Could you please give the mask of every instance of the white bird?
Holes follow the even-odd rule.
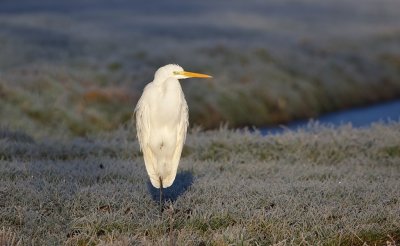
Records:
[[[147,172],[150,178],[151,184],[155,187],[160,189],[160,208],[162,201],[162,189],[171,186],[175,179],[188,126],[188,107],[180,84],[178,79],[195,78],[212,78],[209,75],[184,71],[179,65],[169,64],[158,69],[154,76],[154,80],[145,87],[142,95],[135,108],[137,135],[143,155]]]

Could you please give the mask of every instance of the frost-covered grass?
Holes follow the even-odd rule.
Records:
[[[127,127],[105,134],[82,138],[33,138],[23,132],[2,128],[0,134],[0,242],[12,242],[16,245],[130,245],[139,243],[150,245],[271,245],[393,245],[400,241],[400,123],[392,123],[387,125],[377,124],[369,128],[355,129],[349,126],[343,126],[336,129],[315,125],[297,132],[288,131],[280,135],[262,136],[255,132],[228,130],[224,128],[214,131],[191,131],[184,149],[178,177],[168,195],[174,199],[166,203],[162,218],[158,215],[157,190],[151,189],[133,129]]]
[[[151,81],[154,72],[158,67],[170,63],[178,63],[186,69],[211,74],[215,79],[206,81],[186,80],[182,84],[189,105],[191,123],[215,129],[222,122],[228,122],[233,127],[270,125],[289,122],[295,119],[314,117],[323,113],[400,97],[400,61],[399,0],[363,0],[362,4],[357,0],[288,0],[250,1],[234,0],[223,3],[207,0],[201,2],[172,0],[151,4],[144,1],[117,0],[111,4],[109,0],[62,0],[58,1],[40,0],[21,0],[17,1],[1,1],[0,7],[0,116],[2,123],[23,128],[30,127],[36,135],[49,129],[73,136],[82,136],[103,130],[110,131],[127,121],[145,84]]]
[[[387,0],[342,1],[290,0],[251,1],[232,0],[227,3],[218,3],[212,0],[196,1],[171,0],[156,4],[144,1],[72,0],[19,0],[0,3],[0,145],[0,245],[130,245],[140,243],[150,245],[271,245],[394,245],[400,241],[400,123],[377,124],[369,128],[359,129],[343,126],[337,129],[315,125],[306,130],[273,136],[225,129],[205,132],[194,130],[188,135],[178,175],[173,187],[165,192],[168,198],[162,217],[158,215],[157,191],[150,186],[134,131],[131,127],[119,128],[131,118],[134,106],[145,84],[151,80],[155,69],[168,63],[178,63],[188,70],[212,74],[215,79],[207,81],[185,81],[182,85],[189,104],[191,125],[199,124],[208,129],[227,121],[232,126],[263,126],[314,116],[329,111],[400,97],[400,62],[399,1]]]

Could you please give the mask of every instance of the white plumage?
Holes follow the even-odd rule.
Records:
[[[179,65],[170,64],[158,69],[155,74],[154,80],[145,87],[142,95],[135,108],[137,135],[144,158],[145,166],[151,182],[154,187],[159,188],[166,188],[172,185],[175,179],[188,126],[188,108],[179,80],[192,77],[205,78],[211,78],[208,75],[184,71]]]

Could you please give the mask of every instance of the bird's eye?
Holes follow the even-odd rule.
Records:
[[[174,75],[178,75],[181,74],[177,71],[174,71],[173,73]]]

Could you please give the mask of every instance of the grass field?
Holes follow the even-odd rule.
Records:
[[[135,136],[135,130],[127,127],[108,133],[85,138],[33,138],[25,133],[4,128],[0,132],[0,245],[27,245],[130,245],[139,243],[147,245],[372,245],[395,245],[400,239],[400,123],[392,123],[387,125],[375,124],[369,128],[355,129],[350,126],[342,126],[336,129],[315,124],[296,132],[288,131],[280,135],[262,136],[256,132],[228,130],[224,128],[214,131],[203,132],[193,129],[188,136],[177,178],[173,187],[167,190],[168,197],[162,217],[158,215],[157,190],[151,188]]]
[[[336,128],[314,124],[305,129],[264,136],[254,131],[230,129],[247,126],[266,127],[315,117],[323,113],[400,98],[400,1],[391,0],[333,0],[320,1],[314,0],[230,0],[228,4],[211,0],[195,1],[170,0],[157,2],[122,0],[2,0],[0,8],[0,245],[294,245],[395,245],[400,243],[400,123],[378,123],[367,128],[353,128],[347,125]],[[178,175],[173,186],[165,191],[167,198],[162,216],[158,215],[158,190],[151,187],[131,122],[133,110],[145,84],[151,81],[156,68],[169,63],[177,63],[189,70],[213,75],[213,80],[181,82],[189,106],[191,131],[185,145]]]
[[[329,0],[246,1],[232,0],[224,4],[209,0],[199,2],[171,0],[153,5],[143,1],[117,0],[111,4],[109,0],[34,0],[5,0],[0,3],[0,114],[2,124],[25,129],[37,135],[61,132],[71,136],[83,136],[97,132],[114,130],[128,121],[144,86],[153,79],[154,72],[158,67],[176,62],[186,69],[213,75],[214,79],[206,81],[191,80],[181,83],[189,105],[191,125],[200,125],[208,129],[218,128],[221,122],[228,122],[233,127],[274,125],[317,116],[327,112],[371,104],[400,97],[400,16],[398,12],[400,2],[391,0],[363,0],[362,5],[356,0],[343,1]]]

